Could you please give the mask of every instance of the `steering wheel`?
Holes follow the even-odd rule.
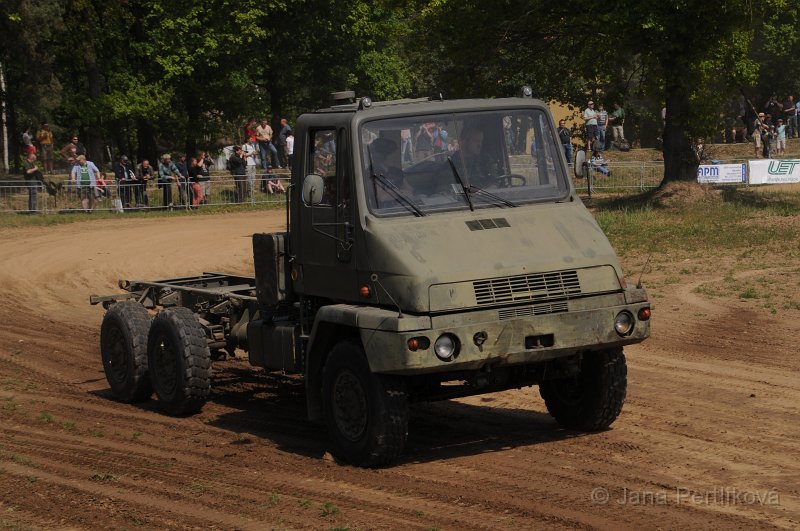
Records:
[[[527,183],[525,176],[519,174],[513,173],[502,175],[494,178],[498,186],[502,188],[509,187],[521,186],[525,186]]]

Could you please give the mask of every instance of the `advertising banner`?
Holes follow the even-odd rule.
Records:
[[[698,183],[733,183],[742,184],[747,182],[746,177],[746,164],[740,164],[699,165],[698,169],[698,173],[697,177]]]
[[[800,159],[779,160],[768,159],[764,160],[749,160],[749,184],[772,184],[795,183],[800,182]]]

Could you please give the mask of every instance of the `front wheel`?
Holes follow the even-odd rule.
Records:
[[[386,466],[395,462],[402,453],[407,439],[408,429],[408,402],[402,379],[372,374],[361,346],[353,341],[344,341],[337,344],[330,353],[324,367],[322,389],[326,423],[334,448],[333,452],[336,457],[359,466],[369,467]]]
[[[621,411],[626,396],[627,382],[627,373],[626,362],[622,347],[596,352],[585,353],[581,359],[579,373],[571,377],[543,381],[540,386],[540,392],[549,412],[562,427],[583,431],[598,431],[608,428],[615,420]]]
[[[152,323],[148,339],[148,364],[152,385],[161,406],[167,413],[178,416],[196,413],[202,408],[210,394],[211,378],[211,357],[205,332],[193,312],[185,307],[166,308],[158,313]]]

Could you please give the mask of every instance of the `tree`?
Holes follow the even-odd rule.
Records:
[[[726,0],[715,2],[632,0],[596,3],[585,0],[568,0],[556,3],[543,1],[525,2],[520,0],[470,1],[441,0],[420,7],[420,15],[430,34],[417,56],[424,62],[425,52],[434,55],[425,65],[436,74],[431,78],[456,93],[474,91],[481,95],[498,95],[527,80],[541,96],[581,105],[592,92],[612,93],[628,88],[621,76],[636,74],[639,78],[639,90],[649,92],[651,98],[658,96],[654,113],[658,112],[661,102],[667,109],[663,138],[665,169],[663,182],[696,179],[697,158],[694,154],[692,139],[699,135],[706,135],[716,127],[719,108],[736,88],[754,84],[758,65],[748,56],[760,8],[744,0]],[[797,10],[782,0],[773,0],[788,10]]]

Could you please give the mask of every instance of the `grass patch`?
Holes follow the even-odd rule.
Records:
[[[757,192],[755,188],[729,188],[716,200],[684,205],[677,214],[675,210],[657,206],[649,200],[647,195],[630,197],[623,199],[595,199],[595,217],[617,251],[622,254],[638,252],[672,252],[676,250],[692,254],[710,249],[752,258],[764,255],[757,250],[796,242],[799,233],[794,227],[769,223],[768,218],[781,218],[800,214],[800,193],[784,191],[780,193]]]
[[[335,506],[332,502],[323,502],[320,512],[320,516],[329,516],[339,514],[339,508]]]
[[[760,297],[755,289],[751,287],[746,289],[739,294],[740,299],[756,299]]]
[[[188,210],[181,208],[176,208],[171,211],[167,210],[155,210],[144,212],[130,211],[120,214],[112,211],[96,210],[89,213],[78,212],[62,213],[53,213],[30,215],[21,215],[11,212],[0,212],[0,228],[47,227],[91,220],[137,219],[160,217],[197,216],[226,213],[283,209],[285,205],[284,201],[276,202],[251,204],[247,203],[213,206],[207,206],[194,210]]]
[[[110,482],[116,480],[115,476],[109,473],[94,473],[89,479],[96,482]]]
[[[37,420],[42,420],[48,423],[52,423],[54,419],[53,418],[52,414],[46,411],[42,411],[38,417],[37,416]]]

